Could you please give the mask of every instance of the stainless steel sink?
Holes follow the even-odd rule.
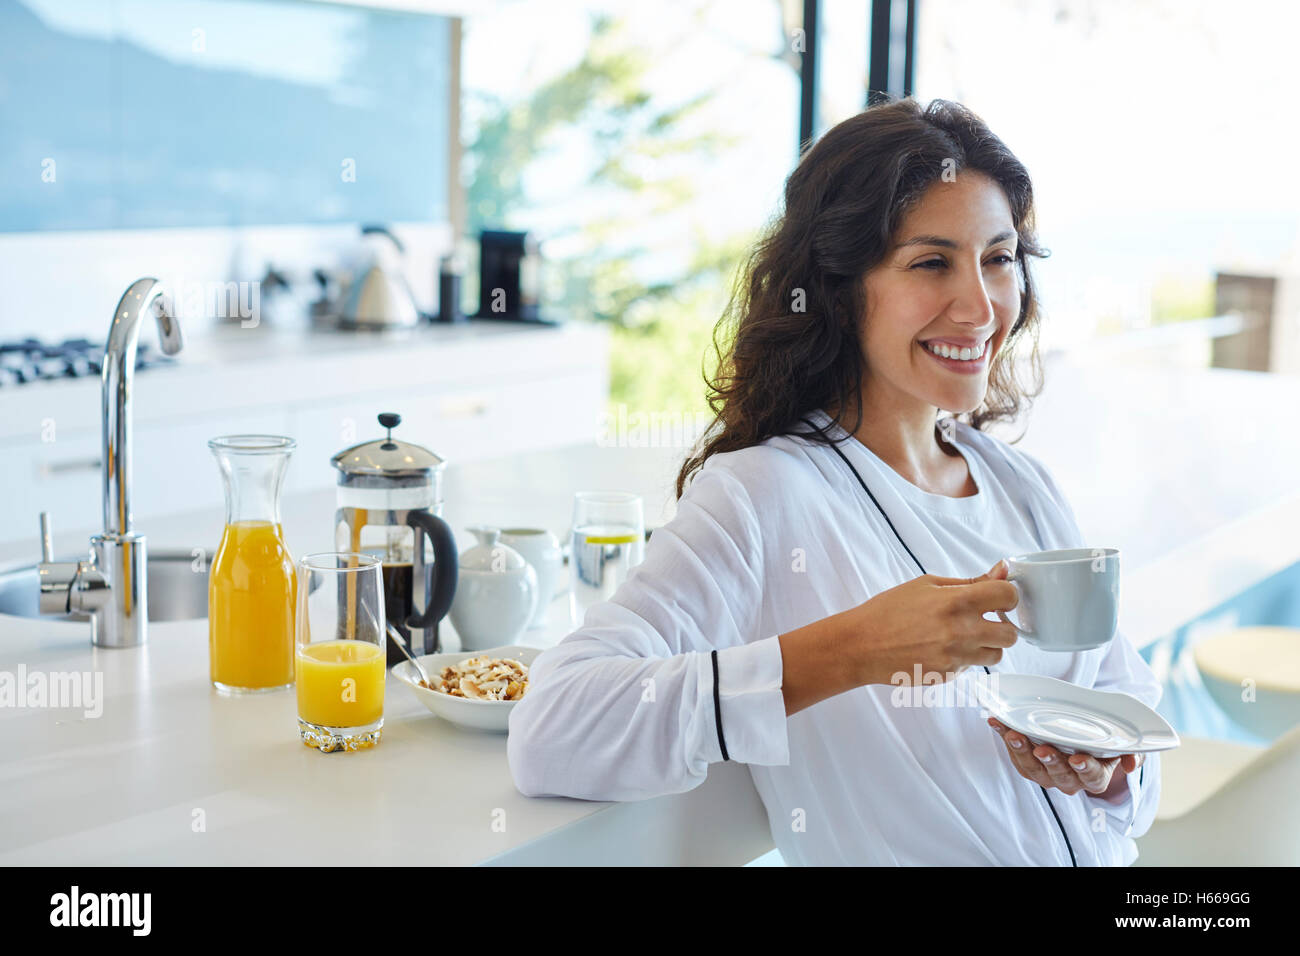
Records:
[[[151,550],[147,557],[147,620],[159,622],[201,619],[207,617],[208,599],[208,565],[206,561],[199,565],[203,570],[195,570],[196,560],[190,551]],[[89,618],[86,614],[42,615],[38,609],[38,581],[37,562],[0,567],[0,613],[29,618],[42,618],[86,622]],[[85,554],[64,559],[74,561],[85,558]],[[212,549],[204,549],[209,558],[214,553]]]

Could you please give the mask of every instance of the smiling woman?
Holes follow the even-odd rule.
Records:
[[[869,269],[864,278],[866,308],[859,333],[864,371],[863,406],[888,412],[858,423],[856,435],[914,483],[942,490],[953,482],[963,485],[965,466],[934,436],[935,408],[961,414],[978,408],[985,398],[990,362],[1005,354],[1001,348],[1021,313],[1022,297],[1016,267],[1017,234],[1006,192],[986,173],[968,168],[929,186],[918,204],[907,210],[882,261]]]
[[[956,103],[937,99],[925,107],[910,98],[868,109],[834,127],[811,149],[786,183],[783,213],[755,249],[728,310],[714,334],[720,358],[709,396],[719,426],[679,472],[677,494],[711,454],[747,447],[784,432],[809,408],[827,408],[838,422],[854,411],[848,432],[860,434],[864,407],[897,406],[901,393],[915,395],[907,414],[930,418],[923,430],[930,436],[936,408],[968,414],[972,427],[1015,417],[1042,385],[1037,340],[1039,308],[1029,259],[1046,255],[1035,236],[1032,185],[1023,165],[974,113]],[[971,368],[943,358],[931,363],[922,342],[968,346],[987,342],[990,358]],[[1017,380],[1015,348],[1022,339],[1030,343],[1036,390],[1028,393]],[[903,335],[915,345],[905,359],[891,341]],[[899,449],[885,447],[883,457],[896,464]],[[938,370],[974,373],[966,382]],[[930,321],[949,302],[945,321]]]
[[[1067,754],[983,718],[971,695],[972,668],[1040,675],[1157,703],[1161,686],[1122,633],[1085,650],[1058,652],[1019,640],[1015,626],[985,616],[1019,604],[1002,557],[1086,546],[1067,500],[1043,464],[979,429],[983,423],[1015,414],[1025,395],[1013,378],[1013,345],[1035,332],[1038,311],[1027,257],[1041,255],[1032,230],[1032,192],[1025,168],[975,115],[956,103],[903,101],[871,108],[828,131],[787,179],[784,211],[757,249],[720,330],[736,322],[710,396],[717,419],[677,477],[677,515],[650,538],[644,561],[611,598],[589,607],[581,627],[534,662],[528,694],[511,714],[507,746],[514,780],[524,794],[627,800],[692,789],[719,760],[746,762],[767,811],[773,840],[787,862],[812,864],[1127,865],[1156,811],[1159,789],[1159,755]],[[952,684],[960,693],[910,707],[892,691],[915,682]]]

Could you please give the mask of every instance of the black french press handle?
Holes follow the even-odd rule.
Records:
[[[458,557],[454,536],[448,524],[440,518],[426,511],[413,511],[408,515],[407,524],[428,535],[434,549],[434,582],[425,609],[421,612],[413,612],[406,622],[408,628],[427,628],[436,625],[449,611],[454,597],[458,578]]]

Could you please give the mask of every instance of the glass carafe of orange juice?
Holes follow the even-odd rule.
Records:
[[[226,527],[210,570],[209,595],[210,679],[219,693],[230,695],[270,691],[294,684],[294,628],[296,600],[295,563],[285,545],[280,522],[279,499],[288,460],[296,444],[291,438],[267,435],[231,435],[210,440],[209,445],[217,459],[225,485]]]

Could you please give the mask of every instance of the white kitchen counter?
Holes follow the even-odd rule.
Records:
[[[207,622],[152,624],[149,645],[129,651],[91,650],[83,627],[40,623],[5,634],[4,669],[14,671],[18,657],[30,670],[103,672],[103,716],[88,719],[80,711],[0,709],[5,751],[0,763],[0,864],[142,864],[465,865],[485,862],[608,863],[745,863],[771,848],[761,805],[744,766],[717,768],[703,788],[688,795],[625,805],[522,797],[513,786],[504,755],[504,736],[463,731],[431,715],[397,679],[387,678],[383,740],[370,752],[320,754],[299,742],[293,691],[235,699],[221,698],[207,684]],[[616,853],[606,837],[618,833]]]
[[[103,672],[103,716],[88,719],[79,711],[0,708],[0,734],[6,742],[0,765],[0,864],[248,864],[252,863],[454,865],[479,863],[662,864],[744,863],[772,849],[765,816],[747,770],[740,764],[715,768],[706,784],[692,793],[631,804],[524,798],[514,789],[505,759],[504,736],[465,732],[431,715],[397,679],[387,678],[384,738],[372,752],[321,754],[299,743],[292,691],[227,700],[209,689],[206,620],[151,624],[148,645],[127,651],[91,648],[85,625],[0,616],[0,671]],[[464,548],[471,542],[463,526],[479,521],[538,524],[562,531],[574,487],[626,488],[646,494],[648,522],[662,521],[658,477],[670,471],[671,450],[594,448],[449,469],[446,514]],[[286,541],[295,555],[332,548],[333,491],[286,496],[282,510]],[[221,529],[221,502],[210,499],[204,509],[141,526],[154,549],[214,545]],[[521,642],[546,647],[568,634],[566,602],[552,605],[550,627],[526,632]],[[28,557],[30,548],[19,542],[3,549],[7,557]],[[460,646],[449,621],[440,630],[449,650]],[[491,486],[504,474],[513,493],[499,498]],[[64,546],[83,538],[80,531],[61,536]],[[200,810],[207,830],[193,831]],[[533,492],[523,505],[520,487]]]
[[[207,685],[206,623],[153,624],[148,647],[121,651],[91,649],[83,625],[0,617],[0,670],[103,671],[107,702],[98,720],[69,711],[0,709],[5,747],[0,760],[0,863],[219,863],[744,862],[771,848],[765,818],[745,767],[720,764],[693,793],[630,804],[523,798],[510,783],[502,737],[466,733],[438,720],[390,677],[384,741],[371,753],[321,755],[297,742],[292,693],[227,701]],[[1140,645],[1156,639],[1300,558],[1300,460],[1284,429],[1286,410],[1300,406],[1300,379],[1244,373],[1159,373],[1151,369],[1055,366],[1022,447],[1043,459],[1058,477],[1089,540],[1120,547],[1126,556],[1119,627]],[[445,515],[465,545],[464,525],[479,522],[540,525],[561,532],[568,522],[571,494],[580,488],[622,488],[646,495],[647,524],[660,525],[674,510],[669,484],[683,450],[588,446],[454,465],[447,471]],[[184,515],[139,523],[154,548],[214,546],[221,527],[219,485],[197,489],[199,509]],[[293,553],[330,549],[333,493],[318,491],[287,496],[282,518]],[[37,557],[34,514],[31,534],[0,546],[0,561]],[[566,633],[562,605],[555,605],[549,630],[528,632],[524,642],[545,646]],[[81,545],[90,529],[60,530],[59,551]],[[207,830],[194,833],[195,812],[202,810]],[[1117,491],[1100,482],[1107,475],[1123,480]]]

